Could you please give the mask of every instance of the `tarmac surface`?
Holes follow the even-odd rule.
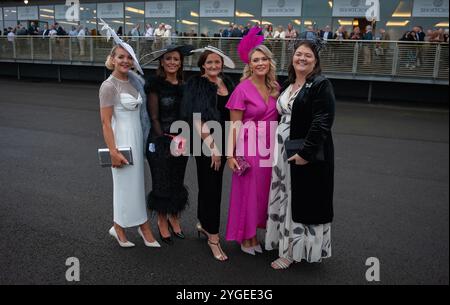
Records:
[[[335,191],[334,201],[335,217],[332,227],[332,257],[319,264],[299,263],[284,271],[271,270],[270,262],[277,257],[277,251],[265,252],[254,257],[244,254],[236,243],[222,241],[223,248],[230,259],[226,263],[214,260],[204,238],[199,240],[195,231],[197,185],[194,159],[189,161],[185,182],[189,186],[192,203],[182,217],[182,227],[188,239],[178,240],[171,246],[163,245],[161,249],[145,248],[135,229],[129,229],[126,236],[138,246],[132,249],[122,249],[107,233],[112,224],[112,186],[111,171],[98,166],[96,149],[104,146],[99,116],[98,93],[99,83],[60,83],[26,80],[0,79],[0,284],[72,284],[66,281],[66,258],[77,257],[81,265],[80,284],[195,284],[266,285],[289,284],[371,284],[366,279],[366,259],[376,256],[380,263],[380,284],[449,284],[449,110],[440,108],[368,104],[338,101],[337,114],[333,130],[336,154]],[[225,231],[231,178],[230,171],[225,169],[223,190],[221,236]],[[147,189],[151,187],[151,177],[146,167]],[[152,218],[152,230],[157,237],[156,219]],[[265,232],[258,232],[261,239]]]

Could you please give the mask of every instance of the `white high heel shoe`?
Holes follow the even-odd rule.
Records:
[[[263,252],[262,248],[260,244],[257,245],[252,248],[256,251],[255,252],[259,253],[263,253]]]
[[[253,247],[245,248],[247,247],[244,247],[241,243],[241,249],[243,252],[254,256],[255,254],[256,256],[255,252],[255,248]]]
[[[162,246],[158,243],[159,242],[155,240],[155,241],[151,243],[146,240],[143,234],[141,229],[140,228],[139,226],[138,228],[138,232],[140,236],[141,236],[143,240],[145,245],[148,247],[151,247],[158,248]]]
[[[109,230],[109,234],[116,239],[120,246],[124,248],[130,248],[135,246],[136,245],[130,242],[129,241],[125,242],[120,241],[120,240],[114,227],[114,226]]]

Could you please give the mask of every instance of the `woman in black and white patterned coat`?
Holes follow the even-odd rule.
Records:
[[[272,263],[273,269],[286,269],[294,262],[305,260],[310,263],[319,262],[324,258],[331,257],[331,222],[333,218],[333,195],[334,153],[331,129],[334,120],[335,100],[332,86],[328,79],[321,75],[320,61],[317,43],[309,41],[302,41],[296,45],[289,71],[288,85],[280,96],[277,102],[277,108],[282,117],[277,130],[275,156],[276,163],[273,167],[271,189],[269,200],[267,229],[266,236],[266,249],[271,250],[279,248],[279,258]],[[304,139],[304,144],[295,155],[288,159],[286,151],[286,140]],[[323,152],[323,157],[317,158],[319,151]]]

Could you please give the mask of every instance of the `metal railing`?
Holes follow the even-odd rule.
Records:
[[[325,48],[321,54],[322,67],[325,74],[333,78],[390,81],[421,83],[448,84],[449,74],[449,44],[388,41],[345,41],[328,41]],[[0,62],[37,63],[45,63],[79,65],[91,65],[102,66],[113,45],[112,38],[108,43],[104,37],[96,36],[79,39],[75,37],[59,37],[15,36],[10,42],[7,37],[0,37]],[[216,46],[221,49],[235,61],[236,68],[226,72],[241,73],[244,65],[239,59],[237,52],[237,46],[239,39],[181,37],[164,39],[152,39],[133,37],[127,40],[134,47],[139,58],[172,43],[183,44],[191,44],[198,48],[208,45]],[[277,74],[286,76],[293,50],[294,41],[269,39],[264,42],[273,52],[277,63]],[[185,69],[197,70],[197,61],[199,54],[185,58]],[[145,64],[144,68],[156,68],[156,63]],[[141,63],[148,62],[148,55]]]

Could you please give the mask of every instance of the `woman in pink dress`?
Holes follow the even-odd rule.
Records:
[[[257,228],[265,228],[267,220],[268,197],[270,189],[273,145],[278,116],[276,108],[276,101],[279,94],[279,86],[276,80],[276,68],[272,52],[262,44],[252,49],[248,54],[248,60],[240,83],[235,89],[226,106],[230,111],[230,116],[232,123],[242,122],[241,128],[230,128],[227,163],[233,172],[226,240],[234,240],[241,244],[242,251],[252,255],[262,250],[256,236]],[[235,156],[242,156],[251,165],[242,175],[238,174],[239,164]]]

